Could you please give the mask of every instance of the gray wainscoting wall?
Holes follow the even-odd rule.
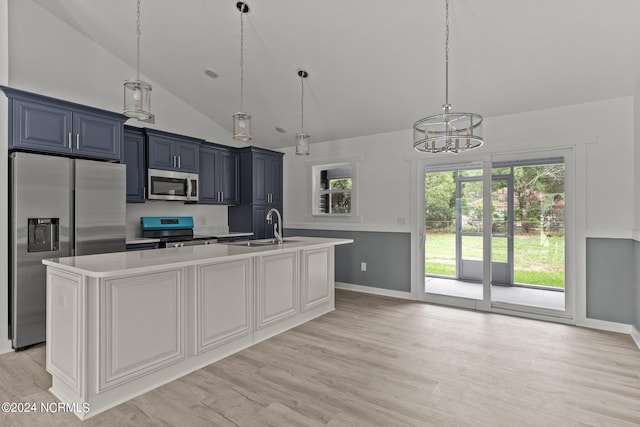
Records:
[[[635,304],[635,325],[638,330],[640,330],[640,242],[634,240],[634,245],[633,260],[635,268],[635,283],[636,287]]]
[[[285,229],[285,236],[300,236],[334,238],[346,238],[355,240],[353,244],[336,246],[335,255],[335,281],[403,292],[411,292],[411,233],[324,230],[310,229]],[[361,271],[361,262],[367,263],[367,271]]]
[[[627,324],[638,323],[638,314],[636,308],[638,299],[636,279],[638,260],[640,248],[637,243],[630,239],[598,238],[587,238],[586,252],[587,258],[586,284],[587,298],[587,317],[589,318]]]

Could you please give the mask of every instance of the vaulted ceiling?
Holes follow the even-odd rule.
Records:
[[[310,74],[305,83],[305,130],[316,142],[409,129],[417,119],[440,112],[444,99],[444,22],[445,0],[272,0],[264,1],[246,0],[251,9],[245,17],[245,111],[253,114],[254,143],[273,149],[293,145],[293,136],[300,129],[300,80],[296,72],[303,68]],[[450,0],[450,101],[454,111],[474,112],[489,117],[632,95],[640,76],[640,0]],[[240,109],[240,15],[233,0],[142,0],[141,73],[230,131],[232,114]],[[136,0],[35,0],[38,4],[135,68],[136,60]],[[209,67],[220,75],[214,80],[203,73]],[[275,127],[286,128],[286,134],[276,132]]]

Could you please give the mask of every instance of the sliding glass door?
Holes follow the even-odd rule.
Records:
[[[565,177],[565,167],[563,157],[494,163],[493,176],[505,177],[510,183],[507,194],[512,195],[508,205],[515,212],[509,218],[507,227],[514,242],[508,250],[508,255],[512,260],[510,267],[510,280],[504,281],[496,277],[492,277],[492,302],[509,303],[555,310],[565,309]],[[494,227],[499,227],[499,222],[500,215],[495,215],[494,220]]]
[[[426,168],[424,176],[425,202],[424,216],[425,242],[424,255],[425,293],[445,298],[449,297],[462,298],[458,302],[464,306],[474,306],[474,301],[483,300],[483,288],[482,284],[483,264],[483,164],[473,163]]]
[[[527,312],[560,317],[566,314],[565,250],[566,192],[565,162],[563,156],[519,160],[484,162],[430,166],[424,168],[424,253],[424,284],[422,300],[474,308]],[[488,284],[484,273],[485,268],[491,268],[490,280]],[[491,245],[490,251],[485,251],[484,243]],[[490,210],[483,205],[490,202]]]

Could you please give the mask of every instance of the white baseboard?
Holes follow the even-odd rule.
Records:
[[[631,336],[634,341],[640,350],[640,330],[634,325],[632,325]]]
[[[576,323],[576,326],[584,327],[618,333],[631,334],[632,332],[632,325],[595,319],[588,318],[583,320]]]
[[[342,289],[359,292],[404,299],[411,300],[415,300],[415,297],[409,292],[398,291],[372,287],[341,282],[335,282],[335,289]]]
[[[3,354],[8,353],[14,351],[12,347],[12,343],[11,340],[5,340],[7,341],[0,342],[0,354]]]

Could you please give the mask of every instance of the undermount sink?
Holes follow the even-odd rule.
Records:
[[[235,242],[228,242],[223,244],[236,246],[253,247],[257,247],[274,245],[278,245],[277,239],[264,239],[262,240],[254,240]],[[290,242],[296,242],[296,240],[288,239],[283,239],[283,244]]]

